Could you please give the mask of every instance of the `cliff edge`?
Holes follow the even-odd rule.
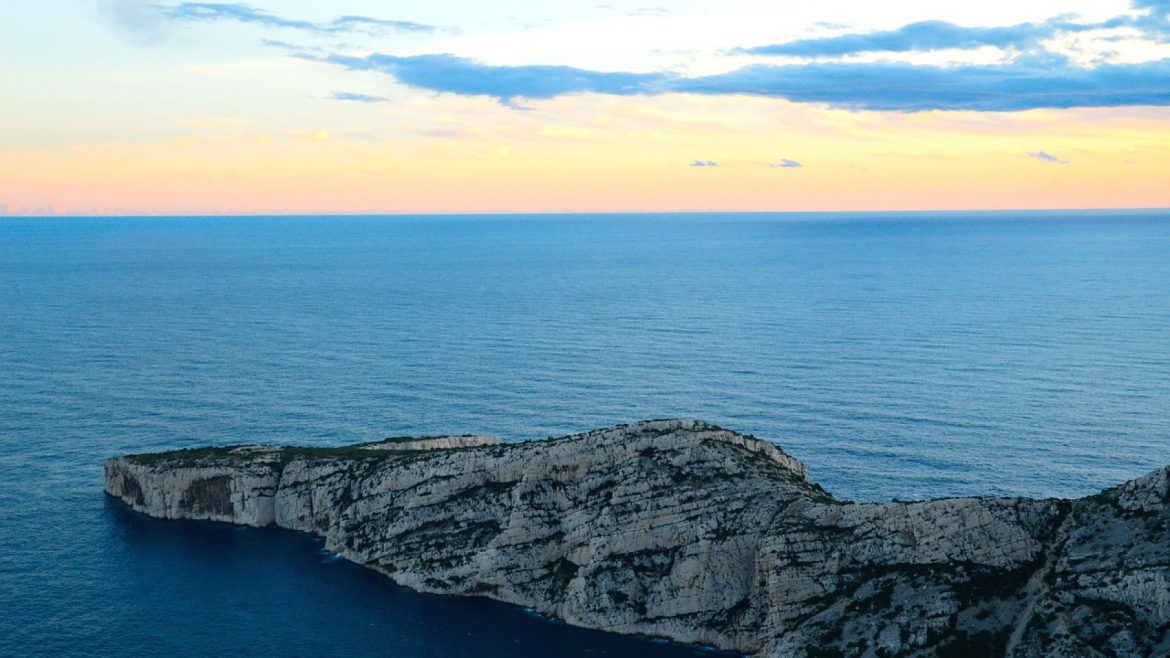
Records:
[[[769,442],[693,420],[644,421],[557,439],[510,444],[479,436],[403,439],[339,448],[238,446],[119,457],[105,463],[105,491],[140,512],[159,518],[211,520],[308,531],[323,537],[328,549],[419,591],[480,596],[522,605],[578,626],[663,637],[771,658],[914,656],[947,657],[1170,656],[1170,467],[1087,498],[1072,501],[982,497],[905,503],[856,504],[839,501],[808,480],[805,466]]]

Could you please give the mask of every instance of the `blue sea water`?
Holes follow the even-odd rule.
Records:
[[[655,417],[697,417],[775,441],[809,465],[812,478],[840,497],[863,500],[983,494],[1078,497],[1170,463],[1170,212],[1081,213],[199,218],[49,218],[0,220],[0,655],[498,656],[686,656],[697,650],[574,629],[492,602],[418,595],[321,552],[317,541],[291,532],[145,519],[103,498],[100,462],[118,453],[247,441],[331,445],[402,434],[484,432],[519,441]]]

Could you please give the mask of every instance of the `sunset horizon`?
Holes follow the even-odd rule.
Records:
[[[669,8],[566,3],[537,11],[518,2],[495,11],[456,1],[386,8],[375,2],[351,2],[344,14],[312,3],[162,3],[112,0],[94,3],[58,3],[71,11],[42,12],[12,4],[0,9],[7,33],[0,50],[11,63],[0,72],[0,215],[398,214],[527,212],[756,212],[1162,208],[1170,206],[1170,17],[1170,5],[1160,1],[988,3],[973,8],[904,2],[883,12],[853,0],[808,6],[676,3]]]

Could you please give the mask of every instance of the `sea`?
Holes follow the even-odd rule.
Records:
[[[840,498],[862,501],[974,495],[1073,497],[1087,495],[1170,463],[1170,211],[976,213],[0,218],[0,656],[351,656],[440,657],[569,656],[664,657],[705,655],[701,648],[583,630],[493,601],[416,594],[325,552],[319,540],[287,531],[148,519],[103,496],[102,461],[122,453],[251,442],[328,446],[405,434],[486,433],[524,442],[647,418],[692,417],[773,441],[808,464],[811,478]]]

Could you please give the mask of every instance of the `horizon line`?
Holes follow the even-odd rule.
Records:
[[[880,215],[901,214],[957,214],[968,213],[991,214],[1028,213],[1069,213],[1114,212],[1136,214],[1151,212],[1170,212],[1170,206],[1125,206],[1121,207],[1030,208],[894,209],[789,210],[614,210],[598,211],[576,210],[510,211],[433,211],[413,212],[409,211],[309,212],[234,213],[229,212],[177,213],[50,213],[36,212],[0,214],[0,221],[8,219],[37,219],[168,218],[203,218],[207,217],[242,218],[354,217],[480,217],[509,215],[534,217],[549,216],[661,215],[827,215],[850,214]]]

